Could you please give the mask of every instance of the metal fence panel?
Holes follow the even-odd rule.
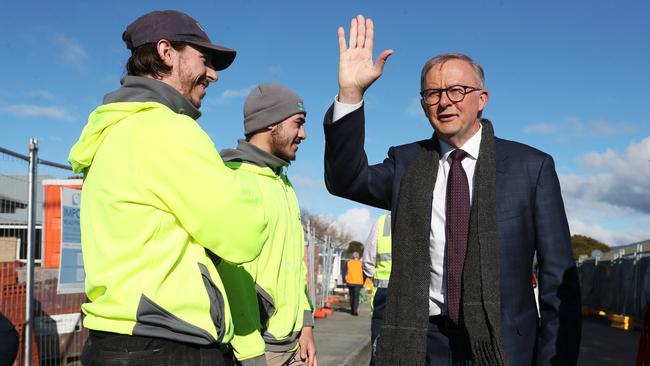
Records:
[[[25,155],[0,148],[0,311],[16,328],[19,334],[20,345],[14,365],[55,365],[78,364],[80,352],[88,332],[82,327],[80,306],[85,300],[85,294],[57,294],[58,268],[42,268],[44,254],[43,247],[44,199],[43,180],[56,178],[60,179],[69,178],[72,174],[71,170],[64,165],[38,159],[35,199],[36,215],[34,219],[34,257],[32,302],[27,302],[28,284],[27,248],[29,214],[28,210],[29,192],[29,165]],[[26,348],[26,316],[28,305],[31,309],[31,341]],[[26,352],[31,353],[31,358],[27,360]]]
[[[611,257],[615,259],[603,261],[593,259],[581,262],[578,266],[583,306],[596,310],[602,310],[611,314],[625,315],[641,321],[646,304],[646,300],[644,292],[644,275],[650,264],[650,257],[638,254],[624,257]]]

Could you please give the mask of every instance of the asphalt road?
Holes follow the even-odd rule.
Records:
[[[611,327],[606,319],[598,317],[587,317],[583,319],[583,324],[581,344],[581,349],[578,366],[591,366],[595,365],[610,366],[620,366],[635,365],[637,349],[640,335],[640,331],[626,331]]]
[[[358,317],[352,317],[347,309],[347,302],[337,304],[334,314],[326,319],[317,319],[315,333],[318,350],[318,358],[319,366],[364,366],[368,364],[370,351],[369,342],[369,329],[370,317],[367,303],[360,306]],[[635,365],[636,355],[640,334],[639,330],[631,331],[626,331],[611,327],[606,319],[599,317],[584,317],[583,322],[581,348],[578,366],[622,366]]]

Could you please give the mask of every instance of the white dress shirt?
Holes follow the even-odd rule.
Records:
[[[446,292],[445,259],[446,235],[445,231],[446,211],[446,196],[447,180],[451,165],[449,155],[455,149],[440,139],[441,157],[438,168],[438,172],[433,195],[430,238],[430,259],[431,257],[429,296],[429,316],[446,313],[445,302]],[[468,153],[467,157],[461,162],[468,178],[470,197],[472,203],[474,174],[476,163],[478,157],[481,140],[482,125],[478,131],[460,148]],[[346,104],[338,102],[338,96],[335,96],[333,112],[333,123],[361,107],[363,101],[356,104]]]
[[[373,278],[376,266],[376,258],[378,235],[378,220],[376,220],[372,227],[364,246],[364,250],[362,258],[362,267],[364,274],[368,277]]]
[[[445,303],[446,287],[445,264],[446,232],[445,228],[446,218],[446,195],[448,176],[451,165],[450,153],[455,149],[440,139],[441,156],[438,168],[438,172],[433,195],[430,238],[431,276],[429,291],[429,315],[437,315],[446,312]],[[472,203],[474,173],[481,140],[481,128],[460,148],[468,153],[467,157],[461,162],[468,178],[470,201]]]

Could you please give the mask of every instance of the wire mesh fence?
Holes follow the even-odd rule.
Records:
[[[52,182],[67,180],[73,172],[65,165],[37,159],[38,146],[36,141],[32,141],[30,154],[26,155],[0,148],[0,313],[12,323],[18,332],[20,343],[14,365],[62,365],[78,363],[80,352],[87,333],[81,326],[80,306],[85,300],[84,293],[73,293],[63,294],[58,291],[60,269],[58,261],[50,257],[51,264],[46,266],[48,248],[51,253],[60,253],[60,239],[48,237],[46,227],[48,213],[57,212],[58,203],[46,199],[47,186]],[[59,214],[51,223],[60,225],[61,218]],[[30,200],[31,180],[34,184],[33,195]],[[30,165],[30,155],[34,164],[34,169]]]
[[[341,270],[340,272],[341,250],[327,237],[321,238],[316,235],[308,221],[305,228],[306,232],[307,255],[306,262],[308,271],[307,276],[308,289],[312,305],[316,309],[322,309],[330,297],[339,285],[342,285]]]

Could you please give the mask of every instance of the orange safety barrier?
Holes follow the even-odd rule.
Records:
[[[77,179],[62,180],[60,179],[43,180],[44,192],[44,223],[43,268],[58,268],[59,266],[61,251],[61,187],[81,189],[81,180]]]

